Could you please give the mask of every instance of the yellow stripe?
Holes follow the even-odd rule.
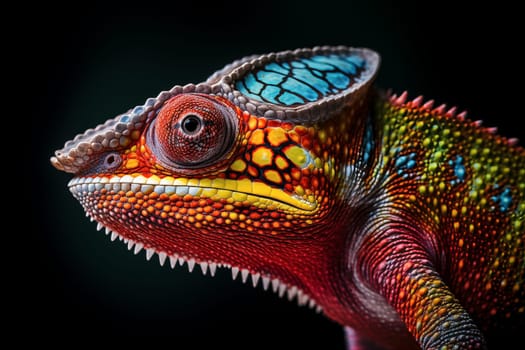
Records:
[[[232,199],[236,201],[247,201],[253,205],[265,208],[271,206],[279,209],[296,213],[309,214],[317,209],[318,204],[314,196],[302,196],[303,193],[289,194],[280,189],[272,187],[260,181],[252,181],[248,179],[242,179],[238,180],[217,178],[213,179],[198,179],[174,178],[169,176],[161,178],[155,175],[147,178],[139,174],[132,174],[121,177],[117,176],[110,177],[110,183],[126,183],[145,184],[169,186],[182,187],[192,187],[199,188],[198,196],[216,200],[221,199]]]

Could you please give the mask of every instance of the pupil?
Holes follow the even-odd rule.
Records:
[[[115,160],[113,155],[112,155],[107,158],[107,162],[108,164],[112,164],[114,161]]]
[[[182,123],[182,127],[183,131],[187,133],[192,134],[200,130],[201,122],[200,118],[194,115],[190,115],[185,117]]]

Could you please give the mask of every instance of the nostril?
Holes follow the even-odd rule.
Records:
[[[121,163],[121,158],[119,154],[114,152],[107,154],[104,159],[104,166],[108,169],[112,169],[118,167]]]

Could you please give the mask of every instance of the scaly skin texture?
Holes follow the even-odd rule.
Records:
[[[312,307],[346,327],[350,349],[371,347],[389,349],[480,349],[486,347],[485,336],[523,326],[525,306],[525,149],[460,114],[418,99],[406,102],[406,95],[387,96],[370,88],[380,59],[370,50],[325,47],[247,58],[230,64],[201,84],[174,88],[70,142],[50,160],[56,168],[76,174],[69,186],[90,217],[137,252],[146,247],[148,258],[156,252],[161,262],[199,264],[204,271],[224,267],[262,284]]]

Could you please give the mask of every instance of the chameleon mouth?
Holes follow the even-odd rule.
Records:
[[[131,239],[128,235],[117,231],[110,222],[105,222],[104,218],[107,214],[111,217],[112,212],[97,209],[85,205],[85,200],[91,196],[96,196],[104,193],[125,194],[132,191],[134,197],[139,193],[150,195],[156,192],[159,196],[163,195],[178,200],[187,196],[198,198],[205,198],[219,201],[224,200],[239,202],[262,209],[277,210],[296,215],[310,215],[317,210],[317,201],[313,198],[303,197],[272,188],[262,183],[247,180],[211,179],[191,179],[167,177],[161,178],[154,175],[148,178],[141,175],[126,175],[107,177],[77,177],[72,179],[68,185],[72,195],[82,203],[86,211],[86,215],[92,221],[97,221],[97,230],[104,230],[113,242],[118,239],[127,245],[128,250],[133,251],[135,255],[144,250],[148,261],[157,253],[159,263],[162,267],[168,260],[171,268],[186,265],[191,273],[198,264],[204,275],[208,273],[213,277],[220,268],[230,269],[234,281],[239,275],[243,283],[248,282],[249,276],[254,287],[260,283],[265,291],[271,289],[281,297],[287,296],[290,301],[296,298],[298,305],[303,307],[307,305],[319,313],[323,311],[320,305],[302,289],[286,278],[278,278],[262,271],[255,271],[221,262],[207,260],[181,253],[167,252],[150,245],[136,236]]]
[[[104,224],[97,222],[97,231],[104,230],[105,234],[110,237],[111,241],[119,240],[126,244],[129,251],[133,251],[136,256],[144,249],[146,256],[146,260],[150,261],[153,255],[157,254],[159,263],[162,268],[169,259],[169,265],[173,269],[178,265],[182,266],[186,265],[190,273],[194,271],[196,265],[198,264],[204,276],[208,274],[214,277],[218,269],[230,269],[234,282],[240,275],[242,283],[248,283],[249,277],[251,278],[252,285],[255,289],[261,280],[262,288],[266,291],[270,289],[281,298],[285,296],[291,301],[296,298],[298,306],[307,306],[311,309],[315,309],[316,313],[322,313],[323,309],[315,300],[295,285],[281,281],[281,280],[270,275],[252,271],[225,263],[220,263],[212,261],[201,260],[181,254],[171,254],[151,248],[145,247],[143,243],[129,239],[105,226]],[[90,221],[96,221],[87,211],[86,216],[90,218]]]
[[[289,214],[310,215],[319,207],[316,198],[312,195],[301,195],[294,193],[290,194],[282,190],[271,187],[262,182],[252,181],[248,179],[242,179],[238,180],[217,178],[213,179],[194,179],[166,177],[161,178],[153,174],[148,178],[138,175],[130,175],[106,177],[75,177],[68,184],[70,190],[76,198],[84,194],[103,190],[112,191],[116,193],[120,191],[148,194],[154,192],[171,196],[183,197],[188,195],[193,197],[206,198],[214,200],[231,200],[248,204],[263,209],[269,209],[280,210]]]

